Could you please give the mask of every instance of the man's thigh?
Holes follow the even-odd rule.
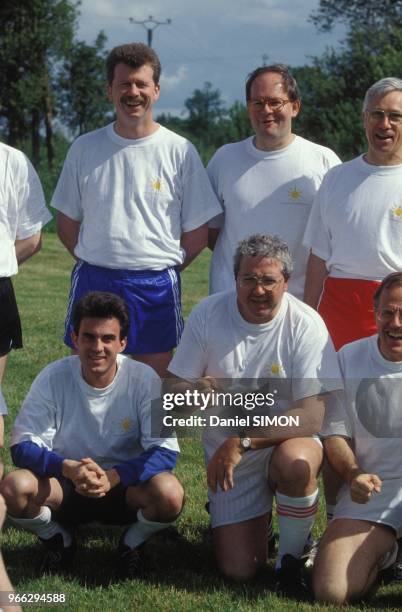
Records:
[[[235,579],[246,580],[254,576],[257,570],[265,564],[267,559],[267,538],[268,512],[263,515],[240,523],[224,525],[213,529],[213,543],[218,566],[221,572],[227,576]]]
[[[314,565],[313,586],[316,593],[324,589],[329,593],[340,593],[344,599],[349,599],[354,596],[363,593],[374,577],[380,561],[392,548],[395,541],[395,532],[390,527],[365,521],[344,518],[346,519],[334,519],[329,525],[321,540],[316,560]]]
[[[269,513],[272,507],[273,493],[268,484],[268,470],[269,462],[272,452],[272,448],[266,448],[244,454],[241,461],[234,470],[234,488],[224,492],[218,487],[216,494],[209,489],[208,493],[212,528],[242,523]]]
[[[11,515],[19,515],[21,511],[30,516],[35,516],[37,508],[46,505],[55,510],[63,503],[63,491],[59,481],[55,478],[51,478],[39,477],[28,469],[16,469],[9,473],[1,483],[1,492],[6,498],[8,509]]]

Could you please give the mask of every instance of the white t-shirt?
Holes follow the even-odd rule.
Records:
[[[210,223],[210,227],[222,227],[212,257],[210,276],[210,293],[227,290],[234,287],[233,260],[234,252],[240,240],[254,233],[276,234],[288,244],[294,258],[295,268],[289,283],[289,291],[298,297],[303,297],[305,272],[309,250],[302,245],[303,236],[314,197],[323,177],[330,167],[340,163],[339,159],[331,150],[296,136],[291,144],[284,148],[276,151],[261,151],[254,146],[252,137],[240,142],[226,145],[219,149],[212,158],[207,168],[213,187],[224,209],[224,215]]]
[[[179,450],[176,438],[160,438],[154,436],[155,408],[151,408],[151,401],[159,396],[160,382],[152,368],[118,354],[118,370],[112,383],[104,389],[93,388],[82,379],[79,356],[70,356],[48,365],[35,380],[14,423],[11,445],[28,440],[70,459],[80,460],[84,457],[90,457],[105,469],[138,456],[142,451],[154,446],[159,446],[175,451]]]
[[[383,479],[402,478],[402,362],[393,362],[385,359],[381,354],[378,347],[378,334],[345,345],[338,353],[340,366],[344,382],[345,395],[343,401],[338,401],[331,419],[326,422],[322,432],[324,437],[338,435],[353,439],[358,465],[367,473],[375,473]]]
[[[18,267],[14,244],[16,240],[26,239],[38,233],[47,222],[51,219],[51,215],[46,207],[44,196],[38,175],[27,158],[22,152],[0,142],[0,277],[9,277],[17,273]]]
[[[220,379],[237,379],[258,379],[262,380],[273,379],[273,385],[278,391],[278,398],[275,402],[275,410],[285,411],[296,400],[316,394],[324,385],[328,391],[339,387],[340,375],[335,352],[324,323],[319,315],[311,308],[288,293],[284,293],[280,310],[272,320],[263,324],[253,324],[244,320],[238,309],[235,290],[216,294],[205,299],[193,309],[187,322],[179,345],[168,368],[174,375],[187,380],[195,380],[203,376],[210,376]],[[205,435],[215,438],[211,430]]]
[[[311,248],[313,253],[325,261],[330,275],[334,277],[363,279],[380,281],[388,274],[402,268],[402,165],[390,166],[378,166],[367,163],[361,156],[331,170],[326,176],[318,192],[306,230],[304,243]]]
[[[1,389],[0,387],[0,415],[7,415],[8,412],[6,403]]]
[[[52,200],[52,205],[71,219],[81,222],[79,237],[75,252],[78,258],[95,265],[118,269],[145,270],[159,270],[182,264],[185,254],[180,247],[181,234],[196,229],[221,212],[221,208],[212,190],[205,170],[193,145],[185,139],[161,126],[152,135],[138,139],[126,139],[116,134],[113,123],[105,127],[80,137],[74,142],[69,151]]]

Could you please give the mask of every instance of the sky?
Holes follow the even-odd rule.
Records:
[[[147,42],[147,32],[144,26],[131,23],[130,18],[139,21],[147,20],[150,15],[157,21],[171,20],[170,25],[159,25],[153,32],[153,47],[158,54],[162,64],[161,95],[155,109],[155,115],[163,112],[184,116],[184,103],[196,88],[202,88],[206,81],[211,82],[214,88],[218,88],[226,105],[230,106],[237,100],[244,101],[244,85],[247,75],[255,68],[263,64],[280,62],[293,66],[301,66],[311,63],[312,56],[320,56],[327,47],[338,47],[343,33],[341,27],[330,33],[318,33],[315,28],[307,19],[319,4],[318,0],[138,0],[81,0],[78,39],[93,43],[99,31],[103,30],[107,37],[107,48],[132,41]]]

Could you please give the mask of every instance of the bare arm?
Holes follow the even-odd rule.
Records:
[[[78,237],[80,229],[81,223],[72,219],[60,212],[58,212],[56,218],[57,228],[57,232],[60,240],[72,256],[75,258],[74,251],[76,245],[78,241]]]
[[[183,271],[199,253],[207,246],[208,238],[208,224],[203,224],[203,225],[191,231],[183,233],[181,237],[181,246],[185,252],[185,259],[181,267]]]
[[[208,233],[208,247],[212,252],[214,249],[220,232],[220,228],[209,228]]]
[[[14,592],[14,589],[8,576],[1,552],[0,553],[0,591],[3,595],[3,598],[7,597],[5,592]],[[1,604],[1,609],[5,612],[22,612],[21,607],[17,604],[10,605],[10,606],[5,603],[5,599],[3,601]],[[5,519],[6,511],[6,507],[4,499],[2,495],[0,495],[0,532],[1,530]]]
[[[310,254],[307,266],[305,287],[304,296],[304,302],[315,309],[317,309],[319,301],[323,288],[324,281],[328,273],[326,266],[325,261],[312,253]]]
[[[15,241],[15,248],[17,260],[19,265],[31,257],[40,250],[42,242],[41,239],[41,231],[27,238]]]

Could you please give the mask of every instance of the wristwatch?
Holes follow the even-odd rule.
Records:
[[[240,444],[245,453],[250,450],[251,450],[251,443],[252,445],[251,439],[240,434],[239,436],[240,442]]]

